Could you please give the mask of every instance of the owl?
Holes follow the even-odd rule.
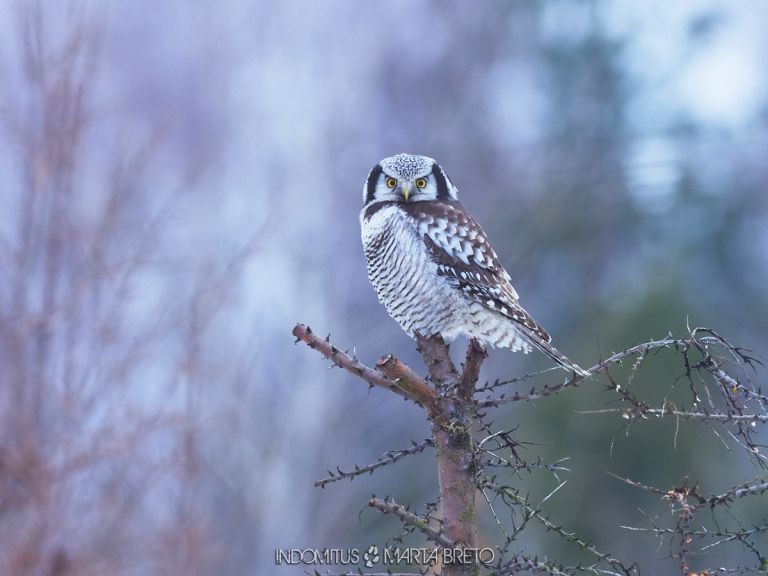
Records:
[[[400,154],[381,160],[370,172],[363,189],[364,205],[360,214],[361,236],[367,263],[368,275],[380,301],[390,315],[411,338],[440,334],[447,343],[459,336],[475,338],[486,346],[506,348],[527,353],[534,347],[545,353],[563,368],[582,376],[589,374],[552,346],[550,336],[519,303],[518,295],[483,229],[458,200],[458,190],[434,159],[423,156]]]

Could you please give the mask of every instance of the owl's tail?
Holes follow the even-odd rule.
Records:
[[[582,368],[575,363],[571,361],[548,342],[539,338],[534,333],[528,338],[530,343],[554,360],[557,364],[566,370],[582,377],[587,377],[591,375],[590,372]]]
[[[551,358],[560,366],[568,371],[582,377],[587,377],[592,374],[571,361],[564,355],[551,345],[551,337],[547,331],[533,319],[533,317],[515,301],[515,306],[505,315],[510,319],[514,321],[518,333],[522,335],[524,339],[534,347],[539,349]]]

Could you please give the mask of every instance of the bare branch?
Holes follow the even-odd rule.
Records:
[[[328,484],[345,479],[352,479],[358,476],[372,473],[377,469],[394,463],[410,455],[422,452],[428,447],[434,447],[434,442],[430,437],[422,442],[418,443],[413,442],[413,447],[402,450],[392,450],[387,452],[377,461],[371,464],[364,466],[356,466],[354,470],[349,472],[343,471],[338,468],[336,472],[329,471],[329,477],[315,482],[315,486],[323,488]]]
[[[761,477],[732,487],[720,495],[703,496],[697,483],[691,484],[686,477],[679,486],[664,490],[612,474],[610,474],[622,482],[660,496],[662,500],[668,502],[672,515],[677,518],[674,528],[661,527],[652,519],[650,528],[622,526],[626,530],[651,532],[662,537],[666,536],[670,538],[670,545],[677,541],[678,545],[677,552],[673,552],[672,557],[677,558],[682,569],[686,574],[689,566],[688,557],[692,552],[688,547],[693,540],[716,540],[698,549],[698,553],[725,543],[738,541],[747,549],[755,553],[759,563],[762,567],[768,560],[750,540],[751,537],[768,531],[768,522],[748,530],[740,526],[738,530],[723,528],[716,521],[716,529],[694,528],[693,524],[698,512],[707,509],[714,514],[715,510],[723,508],[727,509],[729,504],[736,499],[752,495],[760,495],[768,491],[768,479]],[[740,573],[741,569],[734,569],[732,573]]]
[[[768,423],[768,415],[754,414],[738,414],[710,413],[698,411],[693,412],[666,407],[664,408],[648,408],[638,411],[634,409],[622,408],[610,408],[594,410],[576,411],[580,414],[594,414],[621,413],[624,418],[629,419],[641,418],[649,416],[662,417],[666,415],[673,416],[684,419],[707,420],[725,422]]]
[[[465,363],[461,377],[458,393],[461,398],[468,400],[472,398],[475,386],[478,380],[481,367],[483,362],[487,356],[487,352],[477,339],[472,338],[467,350]]]
[[[569,388],[578,387],[588,376],[578,375],[560,384],[552,386],[545,386],[539,389],[533,389],[529,392],[522,394],[517,392],[510,396],[504,395],[498,398],[484,400],[478,403],[478,408],[494,407],[513,402],[522,401],[531,401],[551,396]],[[666,338],[637,345],[614,354],[608,358],[599,362],[587,370],[591,374],[595,374],[609,366],[620,362],[625,359],[634,355],[646,353],[651,350],[679,345],[687,346],[687,340],[675,339],[668,336]],[[500,382],[495,387],[518,380],[513,380],[505,382]]]
[[[734,487],[722,494],[713,496],[707,499],[707,503],[712,506],[727,503],[735,499],[750,495],[759,495],[768,491],[768,479],[764,478],[759,478]]]
[[[527,572],[548,574],[552,576],[570,576],[570,573],[551,563],[541,561],[535,558],[530,558],[522,556],[516,556],[501,566],[498,570],[493,572],[498,576],[514,575]]]
[[[539,506],[531,506],[526,498],[520,495],[518,491],[508,486],[501,485],[491,480],[485,480],[478,487],[487,488],[499,495],[505,501],[522,506],[527,516],[535,518],[549,530],[557,534],[566,541],[575,544],[583,550],[592,554],[601,561],[605,562],[623,574],[629,574],[630,570],[623,565],[619,560],[606,553],[601,552],[592,544],[585,541],[573,532],[568,532],[562,527],[555,524],[539,510]]]
[[[438,390],[445,386],[454,385],[458,382],[459,375],[449,353],[449,347],[444,341],[441,335],[438,334],[427,338],[417,334],[418,350],[424,359],[431,378]]]
[[[430,413],[438,411],[437,403],[440,397],[424,381],[413,376],[402,385],[398,381],[389,379],[379,372],[368,367],[350,356],[330,343],[329,339],[320,338],[308,327],[298,323],[293,329],[292,334],[311,348],[317,350],[335,364],[367,382],[371,385],[389,390],[426,408]],[[410,375],[414,374],[408,369]]]
[[[413,573],[379,572],[374,573],[357,571],[353,572],[326,572],[322,573],[315,571],[312,575],[319,576],[423,576],[423,573]]]
[[[667,494],[665,491],[648,485],[629,479],[610,472],[608,472],[608,475],[622,482],[634,487],[639,488],[646,491],[654,493],[661,496],[666,496]]]
[[[380,359],[376,365],[376,369],[382,373],[389,379],[397,384],[398,388],[410,393],[412,392],[416,397],[425,399],[421,402],[431,409],[431,413],[436,416],[438,410],[437,405],[439,398],[436,392],[417,374],[408,366],[391,354]]]
[[[415,527],[425,535],[428,539],[445,548],[454,548],[458,545],[439,530],[430,525],[430,519],[415,514],[411,512],[404,506],[393,501],[372,497],[368,503],[369,506],[377,509],[384,513],[391,513],[398,517],[405,524]]]

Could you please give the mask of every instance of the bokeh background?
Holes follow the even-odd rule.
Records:
[[[405,151],[435,156],[459,188],[463,202],[485,227],[530,312],[553,333],[556,346],[582,365],[635,343],[704,324],[757,351],[768,350],[768,169],[768,5],[740,0],[615,2],[601,1],[305,1],[220,3],[2,0],[0,12],[0,574],[298,574],[304,569],[274,565],[275,548],[366,547],[400,533],[397,521],[364,508],[369,494],[391,495],[417,509],[437,496],[433,454],[426,452],[368,477],[319,489],[312,484],[338,465],[346,470],[430,435],[419,409],[335,370],[289,335],[295,322],[305,322],[369,364],[390,351],[423,371],[413,344],[387,316],[367,281],[357,221],[366,173],[383,156]],[[577,414],[612,405],[597,383],[536,404],[510,405],[494,418],[499,425],[515,426],[528,458],[568,458],[567,483],[544,507],[554,520],[651,574],[679,573],[665,546],[619,525],[647,525],[644,515],[665,514],[661,501],[608,477],[609,471],[667,489],[688,475],[712,493],[756,474],[740,451],[702,426],[647,421],[626,431],[617,416]],[[656,359],[633,385],[651,398],[662,397],[682,370],[678,359]],[[546,358],[495,351],[483,370],[484,381],[547,367]],[[534,526],[519,546],[530,553],[571,562],[579,554]],[[744,548],[721,546],[700,562],[735,566],[755,560]],[[550,476],[524,475],[509,482],[540,496],[558,485]],[[744,523],[758,522],[768,508],[761,496],[744,516]],[[480,538],[492,545],[497,535],[485,509]]]

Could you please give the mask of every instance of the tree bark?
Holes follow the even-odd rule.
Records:
[[[471,433],[473,420],[472,395],[482,361],[486,351],[473,339],[467,353],[467,360],[463,373],[459,374],[450,357],[448,347],[439,335],[428,339],[419,337],[419,350],[427,365],[431,380],[442,397],[441,419],[433,419],[433,436],[437,450],[437,462],[443,526],[443,533],[460,547],[477,548],[476,488],[474,464],[474,450]],[[479,574],[479,564],[462,562],[463,558],[458,561],[443,563],[441,575],[446,576],[468,576]]]

